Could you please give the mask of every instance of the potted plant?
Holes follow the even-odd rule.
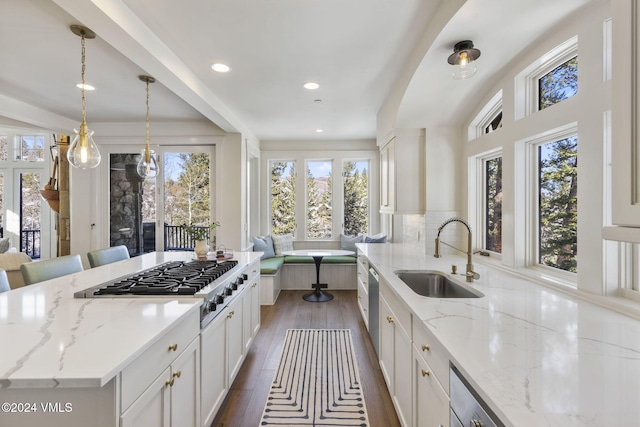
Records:
[[[191,239],[196,241],[195,245],[194,250],[198,257],[199,258],[206,258],[209,251],[208,241],[206,240],[212,230],[221,225],[218,221],[214,221],[208,226],[203,226],[191,224],[189,225],[183,223],[182,227]]]

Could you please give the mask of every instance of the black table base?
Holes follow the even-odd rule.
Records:
[[[319,276],[320,266],[323,256],[313,256],[316,268],[316,282],[317,283],[313,284],[315,291],[311,293],[304,295],[303,299],[310,302],[325,302],[329,301],[333,299],[333,295],[322,291],[321,289],[327,287],[327,284],[321,284]]]

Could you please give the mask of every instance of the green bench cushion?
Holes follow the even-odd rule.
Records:
[[[269,258],[260,261],[260,273],[264,275],[275,275],[284,263],[284,257],[280,256]]]
[[[355,264],[357,261],[356,257],[350,256],[327,256],[322,259],[322,264]],[[291,264],[305,264],[309,263],[314,264],[314,259],[310,256],[284,256],[284,263]]]

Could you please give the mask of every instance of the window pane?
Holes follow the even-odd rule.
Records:
[[[0,161],[6,161],[8,158],[8,138],[6,134],[0,134]]]
[[[192,249],[196,243],[184,232],[181,225],[185,224],[206,227],[210,225],[212,220],[210,213],[210,170],[211,156],[207,153],[166,153],[163,158],[164,162],[164,204],[166,248],[171,249]],[[215,236],[210,236],[209,241],[215,246]],[[151,216],[151,212],[147,212],[147,216]]]
[[[343,167],[344,209],[344,234],[349,235],[366,234],[368,231],[368,201],[369,197],[368,178],[368,161],[349,161],[344,163]]]
[[[331,175],[332,161],[312,161],[307,163],[307,180],[306,184],[307,196],[307,238],[331,238],[332,234],[332,179]]]
[[[502,127],[502,111],[500,111],[489,123],[485,128],[484,131],[485,135],[486,134],[490,133]]]
[[[578,140],[576,135],[564,139],[538,146],[539,180],[539,214],[538,218],[539,234],[539,263],[548,266],[571,272],[577,272],[577,148]]]
[[[271,162],[271,233],[278,235],[290,233],[295,235],[296,228],[295,217],[295,189],[296,183],[295,162],[289,161],[284,161],[280,162]]]
[[[576,56],[556,68],[540,78],[538,82],[539,94],[539,110],[542,110],[552,105],[556,104],[577,94],[578,90],[578,57]]]
[[[33,258],[40,258],[40,237],[41,225],[40,220],[42,199],[40,195],[40,181],[41,177],[40,173],[20,173],[20,222],[21,236],[20,251],[28,254]]]
[[[486,209],[485,216],[485,249],[496,252],[501,253],[501,237],[502,231],[501,227],[502,202],[502,156],[485,161],[485,166],[485,205]]]
[[[45,137],[40,135],[21,135],[20,138],[20,159],[24,161],[44,161],[44,157]]]

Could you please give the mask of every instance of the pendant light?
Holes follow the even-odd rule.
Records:
[[[456,80],[463,80],[471,77],[476,74],[477,69],[475,62],[481,55],[481,51],[475,48],[473,42],[469,40],[465,40],[455,44],[454,49],[454,53],[448,57],[448,63],[454,66],[455,69],[451,76]]]
[[[86,122],[85,77],[85,39],[91,39],[95,38],[95,33],[86,27],[78,25],[72,25],[70,28],[73,33],[81,37],[81,74],[82,78],[81,85],[82,111],[82,121],[79,129],[74,129],[75,135],[67,154],[68,159],[70,164],[76,168],[85,169],[93,168],[98,166],[101,160],[101,156],[97,146],[92,138],[93,132],[88,127]]]
[[[141,151],[141,156],[137,166],[137,172],[144,180],[151,180],[155,179],[158,173],[158,167],[154,150],[151,150],[150,143],[150,125],[149,102],[149,84],[157,81],[153,77],[145,75],[140,75],[139,79],[146,83],[146,127],[145,146]]]

